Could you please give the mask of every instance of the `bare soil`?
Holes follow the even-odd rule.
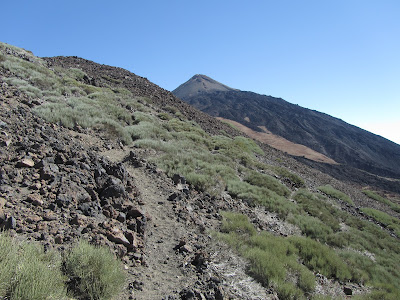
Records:
[[[264,132],[258,132],[235,121],[218,117],[216,119],[227,122],[231,124],[244,133],[250,137],[263,143],[265,143],[274,148],[282,151],[294,156],[298,156],[307,158],[314,161],[319,162],[330,164],[338,164],[334,160],[306,146],[294,143],[284,138],[271,133],[265,126],[259,126]]]

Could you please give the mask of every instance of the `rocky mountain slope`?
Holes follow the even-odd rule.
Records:
[[[226,90],[222,84],[220,89],[216,87],[212,89],[200,88],[202,82],[207,83],[210,79],[205,80],[203,75],[196,75],[176,89],[173,93],[195,107],[213,116],[235,121],[256,131],[275,134],[292,142],[306,146],[342,164],[348,165],[378,175],[387,177],[400,178],[400,146],[381,137],[346,123],[341,120],[319,112],[303,108],[297,105],[292,104],[282,99],[233,89]],[[192,93],[194,88],[197,93]]]
[[[291,156],[265,145],[258,144],[230,126],[197,110],[146,79],[119,68],[101,65],[76,57],[37,58],[27,50],[0,43],[0,158],[0,226],[8,235],[63,253],[82,238],[95,245],[107,246],[123,264],[127,278],[123,289],[114,299],[280,299],[329,297],[342,298],[349,294],[394,299],[399,295],[400,270],[397,263],[400,258],[399,235],[400,192],[396,192],[397,181],[392,181],[391,191],[382,188],[388,181],[375,176],[367,183],[359,176],[359,183],[335,179],[327,171],[305,165]],[[72,295],[79,300],[82,295]]]

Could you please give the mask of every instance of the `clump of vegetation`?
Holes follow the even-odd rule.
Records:
[[[309,238],[299,237],[290,237],[289,240],[298,250],[298,254],[303,261],[307,267],[324,275],[330,278],[336,278],[343,281],[351,279],[351,274],[349,269],[345,262],[335,253],[335,251],[324,245],[314,240]]]
[[[308,237],[322,241],[326,241],[328,235],[332,234],[333,232],[329,225],[324,224],[320,219],[307,215],[298,214],[296,215],[290,215],[287,221],[299,227],[302,233]]]
[[[397,261],[400,257],[398,241],[382,231],[376,226],[360,219],[358,225],[362,230],[350,227],[348,231],[335,233],[347,241],[346,248],[333,250],[326,245],[314,239],[303,237],[277,237],[265,232],[257,233],[247,217],[239,214],[223,212],[223,223],[221,231],[217,236],[236,249],[243,256],[249,259],[251,274],[266,286],[272,286],[277,290],[280,297],[286,299],[301,298],[309,294],[312,290],[314,278],[309,271],[318,272],[330,278],[370,285],[374,288],[371,294],[364,296],[368,299],[384,299],[396,299],[400,294],[398,287],[400,272]],[[291,272],[295,272],[298,276],[293,286],[293,279],[289,284],[286,276],[294,276]],[[344,222],[356,224],[352,216],[348,215],[348,219],[343,214]],[[302,263],[299,267],[292,262]],[[370,255],[363,254],[365,252]]]
[[[99,247],[95,247],[82,240],[66,257],[65,262],[65,273],[72,279],[74,291],[77,295],[82,295],[86,298],[91,300],[110,299],[119,292],[125,279],[121,264],[118,260],[117,261],[107,248]]]
[[[244,234],[251,236],[255,235],[257,232],[254,227],[249,221],[248,217],[245,215],[226,211],[221,213],[224,218],[223,217],[221,228],[221,232],[229,234],[229,233]]]
[[[344,193],[340,191],[335,189],[330,185],[326,185],[318,187],[319,190],[327,195],[336,199],[338,199],[348,203],[352,205],[354,205],[354,203],[350,197]]]
[[[18,242],[5,234],[0,234],[0,298],[9,299],[39,300],[48,299],[69,299],[66,285],[69,281],[75,296],[87,299],[110,299],[119,292],[125,277],[120,262],[116,260],[108,249],[95,247],[85,242],[81,242],[75,247],[63,258],[55,251],[44,252],[42,247],[34,243],[26,243]]]
[[[315,279],[313,271],[323,274],[330,278],[338,278],[341,280],[346,280],[351,278],[351,274],[346,264],[335,252],[325,245],[311,239],[302,237],[292,237],[286,238],[273,235],[267,232],[258,233],[245,215],[228,212],[222,212],[223,218],[221,232],[217,236],[239,251],[239,253],[249,260],[250,265],[249,272],[262,283],[266,286],[271,286],[276,289],[280,298],[285,299],[298,299],[305,298],[312,293],[315,287]]]
[[[289,214],[298,213],[298,206],[294,203],[291,202],[284,197],[279,195],[272,191],[267,188],[263,187],[255,186],[249,183],[238,180],[232,180],[227,182],[227,190],[229,194],[233,196],[246,201],[250,204],[256,204],[265,206],[267,209],[276,213],[281,217],[284,218]]]
[[[266,174],[262,174],[254,171],[249,171],[247,175],[244,180],[249,183],[256,186],[261,187],[263,187],[275,192],[277,194],[281,196],[287,196],[290,194],[290,190],[276,179]]]
[[[382,212],[382,211],[371,208],[361,208],[362,211],[366,214],[370,216],[379,222],[383,224],[394,231],[396,235],[400,237],[400,220],[387,214],[387,213]]]
[[[279,176],[283,179],[289,180],[289,182],[291,182],[293,186],[298,188],[306,186],[304,181],[303,178],[302,178],[296,174],[293,173],[289,171],[285,168],[281,167],[273,167],[273,171]]]
[[[368,190],[363,190],[363,193],[372,199],[378,201],[387,205],[393,210],[397,212],[400,212],[400,205],[394,203],[386,198],[383,197],[379,195],[375,192]]]
[[[61,271],[61,258],[54,252],[44,252],[42,248],[34,244],[20,243],[5,234],[0,234],[0,297],[6,299],[23,299],[30,300],[53,299],[67,299],[65,284],[64,286],[65,279]]]
[[[256,162],[255,167],[260,170],[265,171],[267,170],[271,172],[278,177],[283,181],[290,184],[291,187],[298,188],[305,187],[305,183],[303,179],[298,175],[288,170],[287,168],[279,166],[274,166],[264,163],[260,162]],[[284,162],[282,160],[278,158],[277,160],[280,164]]]
[[[299,204],[301,208],[312,216],[316,218],[320,219],[325,226],[329,226],[334,232],[339,231],[340,227],[339,220],[340,222],[340,214],[337,208],[334,207],[324,199],[322,199],[318,196],[304,189],[299,189],[296,193],[293,198]]]

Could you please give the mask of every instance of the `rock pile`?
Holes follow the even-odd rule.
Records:
[[[96,149],[86,148],[71,137],[71,132],[54,124],[48,124],[33,114],[29,106],[16,100],[15,96],[18,91],[4,82],[0,82],[1,94],[0,124],[1,128],[0,168],[0,228],[8,231],[12,235],[23,236],[28,239],[37,240],[48,248],[57,247],[64,248],[82,238],[99,245],[107,245],[127,263],[141,263],[143,240],[147,219],[139,207],[138,200],[139,196],[134,183],[134,179],[130,177],[123,165],[114,163],[98,155]],[[31,99],[26,98],[26,103]]]

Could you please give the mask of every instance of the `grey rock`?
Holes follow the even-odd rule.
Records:
[[[6,221],[5,227],[6,231],[8,229],[16,229],[17,225],[16,219],[12,216],[8,217]]]
[[[343,289],[343,290],[345,294],[345,295],[350,296],[353,294],[352,289],[348,287],[345,286]]]
[[[124,223],[126,220],[126,214],[122,212],[119,212],[117,219],[119,221],[122,223]]]
[[[59,207],[68,207],[72,202],[72,197],[70,195],[66,194],[58,194],[56,199],[56,203],[58,206]]]

